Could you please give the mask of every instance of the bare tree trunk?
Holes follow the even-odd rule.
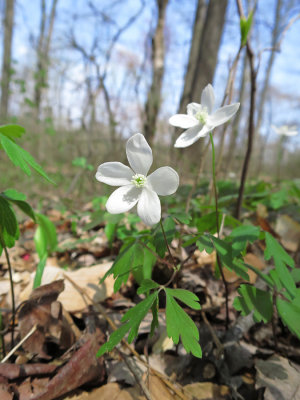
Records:
[[[4,43],[3,47],[4,49],[2,63],[1,89],[1,94],[0,113],[1,119],[7,119],[8,112],[9,96],[9,91],[11,71],[11,55],[12,43],[13,31],[14,9],[14,0],[6,0],[5,6],[4,29]]]
[[[224,169],[224,176],[229,171],[234,160],[235,153],[237,142],[239,127],[240,122],[242,114],[240,110],[236,115],[233,122],[232,127],[228,148],[228,152],[226,161]],[[243,99],[245,95],[246,79],[247,73],[247,53],[245,52],[243,60],[242,73],[239,92],[239,102],[243,105]]]
[[[55,18],[56,12],[56,8],[58,0],[53,0],[49,19],[47,19],[46,8],[46,4],[45,0],[41,0],[41,16],[40,31],[37,49],[37,64],[35,76],[36,81],[35,83],[34,98],[36,109],[36,116],[38,120],[40,116],[41,103],[42,97],[42,89],[47,87],[47,82],[49,63],[49,55],[50,45],[52,37]]]
[[[264,80],[263,87],[261,91],[260,98],[258,105],[258,113],[256,127],[256,134],[259,134],[260,129],[263,117],[265,104],[266,101],[271,73],[277,49],[277,43],[279,39],[280,31],[281,14],[282,4],[282,0],[277,0],[277,4],[276,8],[275,17],[274,28],[272,34],[271,51]],[[260,148],[259,160],[263,160],[264,146]],[[263,163],[259,162],[257,168],[257,174],[259,173],[261,168],[262,164]]]
[[[222,34],[224,25],[227,5],[227,0],[210,0],[206,9],[204,22],[201,28],[201,14],[204,13],[204,4],[200,10],[201,5],[198,1],[197,15],[195,21],[194,32],[192,40],[192,46],[189,58],[189,64],[192,63],[192,68],[188,69],[185,78],[185,88],[181,97],[179,113],[186,112],[186,105],[194,101],[199,103],[202,91],[207,84],[212,83],[217,63],[217,58]],[[203,154],[204,141],[201,140],[197,145],[185,151],[187,155],[193,157],[196,151],[198,161],[199,154]],[[182,155],[182,151],[177,152],[179,159]],[[177,134],[178,128],[174,132],[174,137]],[[194,36],[200,34],[200,37]]]
[[[193,83],[195,75],[200,72],[197,70],[198,64],[197,64],[201,47],[201,41],[203,29],[206,6],[204,0],[198,0],[196,14],[194,23],[192,39],[187,69],[186,71],[183,91],[181,96],[179,109],[179,113],[185,113],[186,111],[187,104],[192,101]]]
[[[155,132],[156,124],[161,102],[161,92],[164,70],[165,45],[164,40],[164,32],[166,9],[169,0],[157,0],[158,16],[158,20],[156,29],[152,43],[152,63],[153,67],[152,76],[152,83],[149,90],[145,107],[145,114],[144,133],[146,138],[149,143],[153,142]]]
[[[210,0],[207,9],[206,16],[201,39],[201,45],[197,61],[197,65],[193,79],[191,96],[190,100],[199,102],[202,90],[209,83],[213,81],[214,74],[217,63],[217,58],[224,24],[227,5],[227,0]]]

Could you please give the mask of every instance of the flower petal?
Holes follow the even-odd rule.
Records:
[[[208,126],[204,125],[201,130],[201,125],[198,125],[198,126],[190,128],[181,134],[176,141],[174,147],[180,148],[184,148],[190,146],[200,138],[206,136],[207,134],[210,130]]]
[[[190,116],[195,117],[195,116],[197,113],[202,111],[202,105],[197,103],[194,103],[194,102],[187,105],[187,112],[188,116]]]
[[[201,96],[201,104],[202,106],[207,108],[208,113],[211,114],[214,106],[215,100],[214,92],[213,88],[211,84],[208,84],[203,90]]]
[[[209,125],[211,129],[224,123],[231,119],[232,117],[237,111],[239,109],[240,103],[236,103],[222,107],[217,110],[211,115],[208,116],[207,121],[207,125]]]
[[[135,173],[141,174],[146,176],[152,164],[153,160],[152,151],[143,134],[137,133],[128,139],[126,146],[126,152],[129,163],[131,167]]]
[[[128,211],[135,206],[138,201],[141,194],[141,189],[138,188],[131,184],[130,185],[122,186],[114,191],[110,196],[106,204],[106,208],[109,213],[113,214],[117,214],[122,213]]]
[[[144,187],[141,194],[137,207],[137,212],[139,216],[145,224],[149,225],[153,225],[159,222],[161,215],[161,207],[159,198],[157,194],[152,190],[148,188]]]
[[[95,176],[98,181],[108,184],[112,186],[121,186],[130,184],[131,179],[134,174],[132,170],[127,166],[119,162],[107,162],[100,165]]]
[[[147,182],[153,191],[154,191],[159,195],[163,196],[168,195],[175,193],[179,185],[179,177],[176,171],[172,167],[166,166],[159,168],[147,177]]]
[[[199,124],[199,121],[193,117],[189,115],[183,114],[176,114],[169,119],[169,123],[174,126],[177,127],[179,127],[185,129],[190,128],[194,126]]]

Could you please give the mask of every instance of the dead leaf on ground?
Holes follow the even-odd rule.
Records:
[[[279,215],[276,221],[275,231],[281,236],[281,241],[284,247],[288,250],[294,252],[298,250],[300,243],[300,223],[291,218],[289,215]]]
[[[47,284],[67,276],[81,288],[92,298],[94,302],[100,302],[111,296],[113,293],[114,280],[112,276],[107,277],[103,284],[99,284],[100,280],[112,265],[112,261],[104,264],[99,264],[91,267],[81,268],[75,271],[64,271],[63,269],[50,266],[45,268],[42,280],[42,284]],[[65,279],[65,290],[60,295],[58,299],[66,310],[71,312],[81,311],[91,304],[86,298],[84,299],[77,289],[73,286],[71,282]],[[32,281],[21,293],[19,299],[20,302],[28,299],[30,295],[32,287]]]
[[[197,382],[184,386],[184,394],[193,396],[193,399],[202,400],[224,400],[228,398],[230,391],[228,387],[223,385],[218,385],[211,382]]]
[[[37,330],[24,342],[22,347],[28,352],[35,355],[36,354],[42,358],[50,358],[46,350],[46,344],[50,341],[55,343],[62,349],[67,349],[75,342],[75,336],[69,324],[64,317],[61,303],[57,301],[58,295],[64,291],[64,284],[63,279],[50,284],[44,285],[39,287],[32,292],[28,300],[22,304],[18,314],[20,334],[21,338],[24,338],[34,325]]]
[[[300,400],[300,383],[299,379],[300,373],[300,367],[288,361],[288,359],[275,355],[267,360],[256,360],[255,365],[257,371],[256,388],[265,387],[264,400]]]

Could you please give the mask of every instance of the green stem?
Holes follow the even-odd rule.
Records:
[[[168,252],[173,264],[175,269],[177,269],[177,267],[174,259],[171,253],[171,252],[167,239],[163,225],[162,220],[160,220],[160,224],[162,231],[163,235],[166,245]]]
[[[215,150],[212,132],[210,132],[210,138],[212,149],[212,167],[213,183],[215,200],[216,218],[217,237],[219,238],[219,220],[218,201],[218,197],[216,181],[215,166]],[[219,271],[220,274],[224,285],[225,292],[225,296],[226,318],[226,329],[228,329],[229,323],[229,307],[228,300],[229,296],[228,287],[224,274],[221,261],[219,256],[217,252],[217,263]]]
[[[13,349],[14,345],[14,337],[15,317],[16,312],[15,303],[15,298],[13,280],[12,273],[12,269],[8,252],[6,247],[3,242],[3,247],[8,266],[9,273],[10,285],[12,301],[12,321],[11,340],[11,346]]]

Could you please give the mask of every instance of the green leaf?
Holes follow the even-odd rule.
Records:
[[[49,220],[49,218],[44,215],[40,214],[36,214],[38,223],[38,226],[34,236],[34,240],[36,248],[38,255],[41,260],[45,254],[50,254],[57,249],[57,239],[56,228],[54,224]]]
[[[103,222],[104,218],[104,212],[101,210],[99,210],[92,213],[90,217],[91,221],[84,226],[83,229],[85,231],[91,230]]]
[[[27,151],[23,149],[11,140],[1,133],[0,134],[0,142],[3,148],[14,165],[20,167],[27,175],[31,176],[31,171],[29,167],[30,166],[47,180],[51,183],[54,183],[47,175],[42,168]]]
[[[180,222],[180,223],[185,224],[189,224],[190,220],[191,220],[191,216],[189,214],[176,212],[177,213],[173,215],[173,219],[174,218]]]
[[[8,201],[2,196],[0,196],[0,237],[1,241],[6,247],[10,248],[14,246],[15,242],[19,237],[19,229],[17,221],[15,214]]]
[[[143,259],[144,255],[143,248],[138,242],[134,241],[129,244],[122,247],[120,253],[117,257],[111,268],[107,272],[101,280],[101,284],[105,280],[107,276],[113,274],[114,278],[119,278],[117,285],[119,285],[120,281],[125,283],[121,277],[125,275],[128,277],[129,272],[136,268],[143,266]]]
[[[7,199],[12,203],[14,204],[34,221],[36,221],[35,214],[33,210],[29,204],[25,201],[24,200],[26,199],[26,195],[13,189],[9,189],[3,192],[3,193],[6,199]]]
[[[276,304],[279,315],[283,322],[290,330],[293,333],[300,339],[300,298],[299,291],[297,296],[292,302],[288,302],[277,297],[276,302]]]
[[[4,125],[0,126],[0,133],[1,133],[10,139],[13,140],[16,138],[20,138],[24,133],[25,135],[25,128],[22,127],[22,126],[14,124],[7,124],[9,125]]]
[[[229,236],[230,239],[232,239],[232,247],[234,252],[234,256],[239,254],[246,249],[246,247],[248,243],[252,243],[259,238],[260,230],[258,227],[251,225],[242,225],[232,230],[232,231]]]
[[[241,17],[240,20],[241,41],[241,45],[244,46],[246,45],[249,33],[252,25],[254,9],[249,14],[248,18],[244,17]]]
[[[118,225],[119,224],[113,223],[107,223],[104,230],[110,246],[111,246],[114,240],[115,236],[116,229]]]
[[[37,268],[34,279],[33,288],[34,289],[40,286],[41,285],[42,277],[46,263],[48,256],[48,255],[46,252],[43,257],[40,260],[37,266]]]
[[[204,250],[209,254],[211,254],[214,250],[214,246],[212,242],[208,236],[204,235],[203,235],[199,237],[196,243],[197,247],[198,247],[199,251],[203,251]]]
[[[247,315],[254,311],[253,318],[256,323],[262,321],[266,323],[270,321],[272,317],[273,313],[272,297],[270,293],[266,292],[255,287],[254,286],[242,284],[238,290],[240,297],[236,297],[233,304],[236,310],[240,311],[243,316]]]
[[[208,232],[212,234],[216,233],[217,229],[216,222],[216,211],[206,214],[201,217],[196,219],[196,226],[198,230],[199,234],[200,233]],[[219,222],[219,226],[220,226],[222,219],[222,214],[220,213],[218,214]]]
[[[176,298],[185,304],[189,307],[195,310],[200,310],[201,308],[199,301],[199,298],[193,293],[187,290],[183,289],[175,289],[165,288],[165,292],[169,294],[171,296]]]
[[[142,268],[133,271],[133,274],[136,281],[140,284],[143,280],[147,279],[151,279],[152,275],[152,269],[156,262],[156,256],[149,250],[145,247],[143,246],[144,257],[143,258],[143,263]],[[155,252],[155,247],[151,243],[147,243],[147,246],[150,248]]]
[[[122,319],[123,325],[111,334],[108,342],[101,346],[97,354],[98,358],[106,352],[111,351],[121,341],[128,331],[130,331],[128,338],[128,342],[131,343],[138,334],[138,329],[142,321],[145,317],[149,310],[152,306],[158,295],[158,291],[145,298],[142,302],[141,302],[126,312]]]
[[[75,166],[83,168],[86,168],[87,162],[86,158],[84,157],[79,157],[75,158],[72,162],[72,165]]]
[[[199,332],[197,327],[193,321],[188,315],[178,304],[173,297],[170,292],[166,291],[166,318],[167,332],[168,336],[172,339],[175,344],[178,344],[180,338],[185,349],[188,353],[191,352],[195,357],[202,358],[202,351],[199,342]]]
[[[146,279],[142,281],[140,286],[137,291],[137,294],[142,294],[147,292],[153,289],[156,289],[160,287],[161,286],[152,280],[150,279]]]
[[[154,245],[156,249],[157,254],[161,257],[163,258],[167,249],[163,234],[160,229],[155,235],[154,238]],[[165,232],[168,244],[170,244],[175,234],[175,223],[173,219],[174,218],[169,217],[164,220],[163,225]]]
[[[290,272],[287,267],[288,266],[294,268],[294,261],[285,251],[282,247],[273,236],[269,233],[265,231],[266,247],[264,254],[266,260],[270,260],[273,257],[276,269],[278,276],[286,290],[293,296],[295,295],[296,291],[296,286],[293,278]]]

